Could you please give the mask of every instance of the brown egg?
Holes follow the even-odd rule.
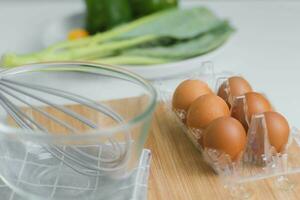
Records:
[[[289,135],[290,131],[289,125],[286,119],[280,114],[279,113],[270,111],[271,112],[265,112],[264,115],[267,129],[270,143],[276,150],[278,152],[282,152],[288,142]]]
[[[229,78],[228,77],[228,81],[225,81],[220,87],[218,91],[218,96],[225,100],[229,107],[232,103],[233,98],[236,97],[243,95],[248,92],[252,92],[252,88],[248,81],[243,78],[243,77],[238,76],[234,76]],[[230,99],[231,97],[232,99]]]
[[[192,103],[188,111],[187,116],[187,126],[191,128],[197,128],[201,129],[206,127],[211,121],[220,117],[226,116],[230,116],[230,112],[228,107],[224,100],[218,96],[213,94],[209,94],[198,97],[193,103]]]
[[[249,92],[245,94],[245,102],[241,99],[236,100],[236,101],[231,111],[231,116],[235,118],[241,122],[247,131],[250,124],[252,115],[257,114],[263,113],[272,110],[271,104],[269,102],[262,94],[255,92]]]
[[[247,108],[247,113],[248,119],[252,119],[251,118],[253,114],[257,114],[272,110],[272,107],[270,103],[262,94],[254,92],[248,92],[250,93],[246,93],[245,98],[246,96]]]
[[[245,106],[246,108],[245,101],[243,98],[238,98],[240,99],[236,99],[232,105],[231,110],[231,116],[238,120],[242,124],[246,131],[248,131],[248,123],[245,116],[246,116],[245,111]]]
[[[199,96],[204,95],[210,93],[212,93],[212,91],[205,82],[198,80],[186,80],[181,83],[176,89],[173,95],[172,106],[176,109],[181,109],[187,111],[192,102],[198,98]]]
[[[237,120],[231,117],[221,117],[211,122],[205,131],[203,139],[203,144],[204,148],[209,148],[218,150],[225,153],[229,155],[232,160],[237,160],[241,154],[245,147],[246,143],[246,133],[241,123]]]

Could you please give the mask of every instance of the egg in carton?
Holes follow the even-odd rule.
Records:
[[[202,64],[201,68],[205,73],[200,72],[189,77],[184,80],[193,80],[195,85],[195,80],[201,80],[207,83],[211,88],[215,87],[215,91],[226,103],[230,111],[230,116],[239,120],[247,133],[244,148],[233,156],[219,149],[207,147],[203,143],[203,137],[209,126],[210,125],[196,128],[189,125],[187,117],[189,112],[187,106],[183,110],[171,104],[172,98],[177,95],[171,91],[166,92],[163,88],[160,84],[161,97],[170,113],[174,115],[180,125],[186,134],[196,147],[201,151],[205,161],[214,169],[214,171],[222,177],[225,184],[230,186],[230,190],[238,188],[238,194],[243,197],[250,195],[243,187],[237,187],[237,184],[255,180],[263,179],[268,177],[279,176],[280,187],[291,188],[293,184],[283,175],[287,174],[300,172],[300,162],[296,168],[291,169],[288,165],[288,158],[293,156],[288,151],[289,145],[296,136],[296,143],[300,137],[298,129],[290,130],[288,123],[282,115],[276,112],[264,95],[252,91],[250,84],[243,82],[243,78],[232,80],[232,73],[226,73],[220,76],[214,73],[212,62]],[[232,83],[236,83],[243,91],[238,91],[239,88],[232,87]],[[253,109],[256,104],[258,100],[258,109]],[[209,89],[205,89],[207,94],[211,93]],[[250,103],[254,98],[254,106]],[[193,97],[194,102],[197,98]],[[226,113],[224,118],[228,117]],[[211,120],[216,121],[217,119]]]
[[[221,78],[217,80],[218,95],[223,98],[231,109],[231,116],[239,120],[242,124],[247,132],[247,146],[245,154],[244,152],[245,161],[260,164],[264,164],[270,160],[270,156],[284,154],[290,135],[290,129],[287,120],[279,113],[274,111],[274,109],[266,96],[257,92],[253,92],[251,86],[243,78],[237,77],[231,77],[229,78]]]

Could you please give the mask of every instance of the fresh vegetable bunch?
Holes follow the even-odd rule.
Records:
[[[85,61],[90,61],[111,64],[134,65],[147,65],[174,62],[201,55],[209,52],[221,46],[229,37],[232,33],[233,29],[228,22],[217,17],[209,10],[203,7],[198,7],[190,9],[170,9],[140,18],[134,21],[116,27],[108,31],[95,34],[95,35],[72,41],[66,41],[56,44],[36,53],[24,55],[9,54],[3,55],[2,64],[7,67],[12,67],[24,64],[47,61],[64,61],[68,60]]]

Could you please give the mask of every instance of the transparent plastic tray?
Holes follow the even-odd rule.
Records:
[[[217,92],[219,86],[231,76],[236,74],[229,72],[219,73],[215,73],[212,62],[206,62],[200,67],[198,72],[188,76],[182,77],[182,79],[177,79],[175,84],[173,81],[174,89],[167,86],[165,82],[159,81],[155,83],[160,93],[160,97],[165,104],[165,108],[171,117],[175,118],[182,128],[184,132],[195,146],[201,153],[206,163],[211,166],[218,175],[226,187],[234,197],[241,198],[249,198],[252,194],[251,186],[255,182],[268,179],[273,182],[276,188],[288,191],[294,189],[298,179],[300,183],[300,175],[296,175],[300,170],[300,134],[297,128],[290,128],[291,132],[289,135],[289,141],[282,153],[277,153],[269,142],[268,135],[265,123],[264,115],[258,115],[252,116],[251,123],[247,135],[247,145],[239,161],[232,162],[229,156],[223,153],[213,149],[202,149],[198,142],[204,130],[188,129],[182,121],[185,115],[184,111],[173,111],[171,102],[173,93],[178,84],[187,79],[198,79],[204,81],[213,89]],[[245,97],[241,96],[234,99],[232,102],[231,112],[237,107],[233,106],[245,102]],[[280,112],[280,108],[273,108],[273,110],[278,110]],[[258,149],[262,151],[264,153],[258,153]]]
[[[116,189],[114,193],[109,197],[107,197],[108,199],[113,200],[147,200],[148,182],[149,173],[151,158],[151,154],[150,150],[146,149],[144,149],[141,155],[141,156],[138,167],[133,171],[133,176],[128,180],[127,187],[120,188]],[[0,199],[3,200],[25,200],[27,199],[19,195],[13,191],[0,179]],[[63,185],[57,185],[57,187],[63,187]]]

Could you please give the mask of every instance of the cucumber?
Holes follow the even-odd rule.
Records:
[[[152,13],[160,11],[166,9],[176,7],[178,6],[178,0],[129,0],[133,14],[135,18],[138,18],[142,16],[148,15]]]
[[[105,31],[125,22],[131,21],[132,17],[132,15],[130,7],[128,0],[85,0],[86,8],[86,28],[90,34],[96,34],[94,33]]]

